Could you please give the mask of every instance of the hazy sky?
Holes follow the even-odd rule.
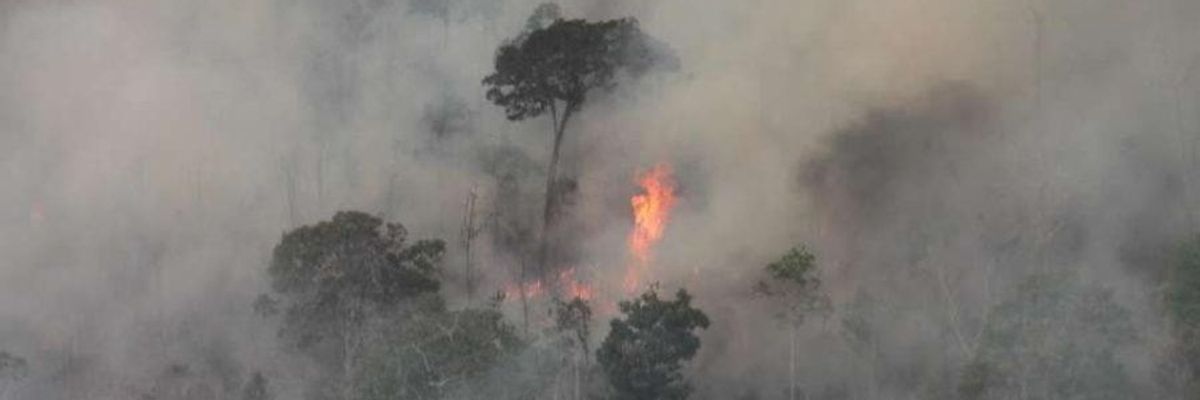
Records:
[[[633,174],[662,161],[677,167],[681,200],[653,265],[667,286],[690,285],[716,321],[699,368],[732,379],[774,380],[769,350],[748,345],[782,340],[752,326],[766,322],[745,294],[762,265],[801,241],[814,247],[835,302],[845,303],[864,290],[890,299],[912,317],[895,323],[888,339],[899,349],[923,349],[941,340],[921,325],[946,315],[940,305],[955,300],[966,314],[980,310],[1021,274],[1051,264],[1079,268],[1086,279],[1117,288],[1124,306],[1147,311],[1161,261],[1154,254],[1193,226],[1200,97],[1199,2],[1188,0],[955,1],[951,0],[564,1],[564,15],[596,19],[630,16],[677,51],[682,69],[595,97],[570,128],[564,169],[581,182],[575,212],[583,233],[583,267],[596,280],[614,280],[622,272]],[[473,187],[489,205],[497,185],[486,157],[498,148],[512,148],[531,162],[521,187],[536,201],[550,137],[548,120],[510,122],[483,98],[481,83],[499,42],[518,33],[537,0],[455,0],[445,21],[416,11],[405,1],[132,1],[11,1],[0,4],[0,174],[0,343],[35,359],[73,349],[131,382],[175,359],[230,347],[244,368],[284,368],[271,344],[274,330],[249,316],[249,301],[266,289],[264,271],[271,247],[286,229],[328,218],[338,209],[360,209],[404,222],[416,236],[458,240],[463,201]],[[462,103],[470,117],[466,129],[436,141],[429,132],[428,111],[448,102]],[[496,281],[507,280],[512,261],[485,251],[481,264]],[[947,282],[945,290],[931,290],[923,275]]]

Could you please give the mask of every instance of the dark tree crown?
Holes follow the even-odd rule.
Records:
[[[565,102],[567,111],[574,111],[584,103],[588,90],[599,88],[610,88],[614,86],[614,78],[618,71],[625,70],[636,76],[648,70],[658,59],[673,59],[662,45],[642,33],[635,19],[629,18],[595,22],[578,19],[569,20],[557,18],[547,26],[531,22],[528,30],[499,48],[495,57],[495,72],[485,78],[482,83],[488,87],[487,99],[504,108],[509,120],[521,120],[541,115],[557,101]]]
[[[384,223],[381,219],[363,212],[338,212],[332,220],[298,228],[286,234],[275,248],[268,273],[272,281],[272,288],[282,301],[262,297],[255,305],[267,316],[274,310],[283,313],[283,332],[297,339],[299,347],[307,347],[331,335],[339,335],[337,327],[329,325],[330,321],[358,322],[367,311],[389,311],[401,301],[438,290],[437,266],[445,250],[445,244],[440,240],[422,240],[408,245],[406,228],[396,223]]]
[[[691,306],[691,296],[683,289],[676,293],[675,300],[661,300],[653,289],[631,301],[621,302],[619,306],[622,313],[626,315],[625,319],[615,319],[611,321],[611,330],[597,353],[597,358],[620,399],[685,399],[692,389],[684,380],[681,370],[683,361],[690,360],[700,348],[700,340],[693,331],[699,328],[708,328],[710,321],[704,312]]]

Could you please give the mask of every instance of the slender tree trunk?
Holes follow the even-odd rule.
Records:
[[[790,343],[789,352],[790,356],[789,369],[789,400],[796,400],[796,384],[795,380],[796,366],[796,332],[797,328],[793,325],[789,331],[789,345]]]
[[[581,375],[580,371],[581,365],[580,360],[581,356],[577,351],[574,355],[574,388],[573,399],[577,400],[581,399]]]
[[[559,160],[561,144],[567,124],[575,106],[567,103],[561,119],[556,123],[551,158],[547,170],[547,180],[543,212],[542,229],[539,247],[537,265],[539,278],[547,269],[549,246],[549,232],[553,211],[554,186],[557,176],[557,167]]]
[[[348,322],[344,322],[342,337],[342,353],[342,393],[343,399],[350,399],[353,393],[351,385],[352,375],[352,358],[353,346],[350,337],[350,330]]]
[[[285,184],[286,186],[284,191],[286,196],[288,220],[289,227],[295,227],[298,219],[297,214],[297,209],[295,203],[296,192],[295,163],[290,156],[285,156],[282,165],[282,171],[285,176]]]
[[[522,305],[522,316],[523,332],[526,337],[528,337],[529,333],[528,317],[529,313],[528,301],[525,287],[528,274],[527,273],[529,261],[527,255],[527,251],[522,251],[521,259],[520,274],[520,278],[517,285],[517,289],[519,293]]]
[[[475,227],[475,209],[476,195],[473,187],[469,194],[466,203],[464,213],[463,232],[462,230],[465,259],[465,281],[468,305],[472,304],[475,289],[474,284],[472,258],[472,243],[477,231]]]

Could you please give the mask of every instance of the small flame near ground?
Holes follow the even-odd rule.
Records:
[[[630,200],[633,214],[634,226],[628,240],[629,251],[632,259],[627,269],[624,281],[625,290],[630,293],[637,291],[644,281],[654,245],[661,240],[670,213],[676,202],[675,185],[671,168],[665,164],[659,164],[644,173],[637,176],[636,182],[642,188],[642,193],[633,196]]]
[[[586,301],[595,298],[595,291],[593,287],[576,276],[576,268],[573,267],[560,272],[558,276],[557,287],[563,291],[560,293],[568,299],[572,299],[579,298]],[[538,280],[530,281],[523,284],[511,283],[504,288],[504,293],[507,298],[520,298],[522,295],[527,298],[537,298],[546,293],[546,288],[542,280]]]
[[[544,292],[541,280],[536,280],[522,283],[516,282],[506,285],[504,289],[505,298],[518,299],[523,297],[527,298],[538,297]]]

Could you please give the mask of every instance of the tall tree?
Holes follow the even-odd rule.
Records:
[[[829,299],[821,292],[821,283],[818,273],[815,256],[803,246],[797,246],[792,248],[778,260],[769,264],[765,268],[767,279],[759,281],[756,287],[756,292],[774,300],[776,317],[787,325],[789,336],[789,385],[788,389],[789,399],[795,400],[796,396],[795,372],[797,359],[796,342],[797,332],[809,314],[828,315],[831,308]]]
[[[586,374],[584,370],[589,364],[589,342],[591,321],[593,313],[587,302],[581,298],[577,297],[568,302],[556,300],[554,312],[555,320],[555,329],[563,340],[563,344],[567,353],[573,358],[570,362],[573,379],[572,399],[582,399],[582,389],[585,385]]]
[[[659,60],[674,60],[665,47],[643,33],[635,19],[630,18],[593,22],[580,19],[568,20],[559,17],[558,6],[543,3],[531,16],[524,32],[500,46],[494,60],[495,71],[483,79],[487,99],[504,108],[508,119],[515,121],[538,117],[548,112],[551,116],[553,141],[550,159],[546,171],[546,190],[542,221],[543,228],[538,263],[539,268],[545,268],[547,248],[547,231],[554,213],[554,197],[561,144],[569,121],[584,105],[590,92],[596,89],[611,89],[616,87],[618,72],[639,77]]]
[[[610,332],[597,352],[597,359],[616,393],[616,398],[624,400],[674,400],[687,398],[692,388],[685,380],[681,371],[684,362],[694,357],[701,344],[694,331],[698,328],[707,328],[710,322],[705,313],[691,306],[692,297],[682,288],[677,292],[674,300],[661,300],[655,289],[651,289],[632,301],[622,301],[619,305],[620,311],[625,315],[624,319],[612,319]]]
[[[285,234],[274,250],[268,271],[277,299],[262,296],[255,307],[266,314],[275,309],[282,313],[281,336],[325,365],[339,371],[345,398],[356,365],[362,354],[370,319],[396,313],[401,302],[440,289],[436,276],[445,245],[441,240],[421,240],[409,244],[406,229],[398,223],[386,223],[364,212],[338,212],[332,220],[298,228]]]

